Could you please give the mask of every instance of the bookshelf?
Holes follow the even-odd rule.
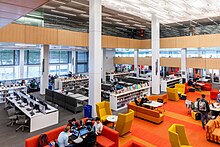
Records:
[[[110,99],[111,109],[115,111],[122,110],[120,109],[126,108],[128,103],[134,100],[135,97],[139,97],[143,94],[150,95],[150,85],[149,87],[147,83],[143,84],[136,84],[132,86],[133,88],[132,90],[128,87],[122,90],[117,90],[119,91],[110,93]]]
[[[78,87],[88,84],[89,80],[89,78],[87,77],[83,77],[81,78],[77,78],[61,79],[56,79],[55,84],[55,89],[60,89],[60,90],[64,89],[73,90],[76,86],[80,86]]]
[[[175,86],[175,84],[177,84],[181,83],[181,79],[183,79],[181,77],[177,77],[172,79],[166,80],[162,80],[161,83],[161,91],[166,92],[166,88],[169,87],[170,88],[174,88]]]

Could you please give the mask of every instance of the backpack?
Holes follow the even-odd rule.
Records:
[[[199,103],[198,108],[199,111],[206,112],[207,110],[206,101],[199,100],[201,101],[197,102]]]
[[[38,147],[43,147],[49,144],[48,137],[46,134],[41,134],[38,139]]]

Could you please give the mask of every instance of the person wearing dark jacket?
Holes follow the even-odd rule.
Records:
[[[146,95],[143,95],[145,96],[141,99],[140,104],[142,107],[143,103],[147,103],[149,101]]]
[[[92,130],[91,126],[88,126],[87,128],[88,132],[84,139],[83,140],[84,147],[94,147],[95,145],[96,139],[96,135]]]
[[[205,95],[203,93],[202,95],[202,99],[198,101],[198,110],[201,114],[201,120],[203,129],[205,129],[205,126],[208,122],[208,113],[210,112],[210,108],[208,103],[205,99]],[[206,124],[205,122],[206,119]]]

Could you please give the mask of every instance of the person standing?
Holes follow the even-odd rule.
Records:
[[[205,95],[203,93],[202,95],[202,99],[198,101],[198,110],[201,114],[201,120],[203,129],[205,129],[205,124],[207,124],[208,122],[208,113],[210,112],[210,108],[208,103],[205,99]],[[205,122],[206,119],[206,123]]]

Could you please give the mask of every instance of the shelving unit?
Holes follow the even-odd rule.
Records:
[[[6,97],[7,97],[15,91],[25,91],[23,92],[27,93],[27,87],[25,86],[20,86],[6,87],[2,86],[1,88],[0,86],[0,103],[4,103],[6,101]]]
[[[135,97],[139,97],[143,94],[150,95],[150,86],[147,86],[147,84],[144,84],[144,86],[138,89],[131,90],[121,93],[117,94],[113,93],[110,93],[110,99],[111,109],[115,111],[122,110],[120,109],[126,108],[128,103],[134,100]]]
[[[175,84],[177,84],[181,83],[181,77],[176,78],[167,80],[165,80],[161,81],[161,91],[166,92],[166,88],[169,87],[170,88],[174,88],[175,86]]]
[[[79,86],[83,86],[84,84],[88,84],[89,80],[89,78],[87,77],[85,78],[73,79],[59,80],[58,81],[58,85],[56,84],[55,85],[55,89],[57,89],[57,88],[61,90],[61,89],[65,88],[64,89],[68,88],[70,90],[75,88],[73,87]],[[55,84],[56,83],[57,82],[56,80]]]

